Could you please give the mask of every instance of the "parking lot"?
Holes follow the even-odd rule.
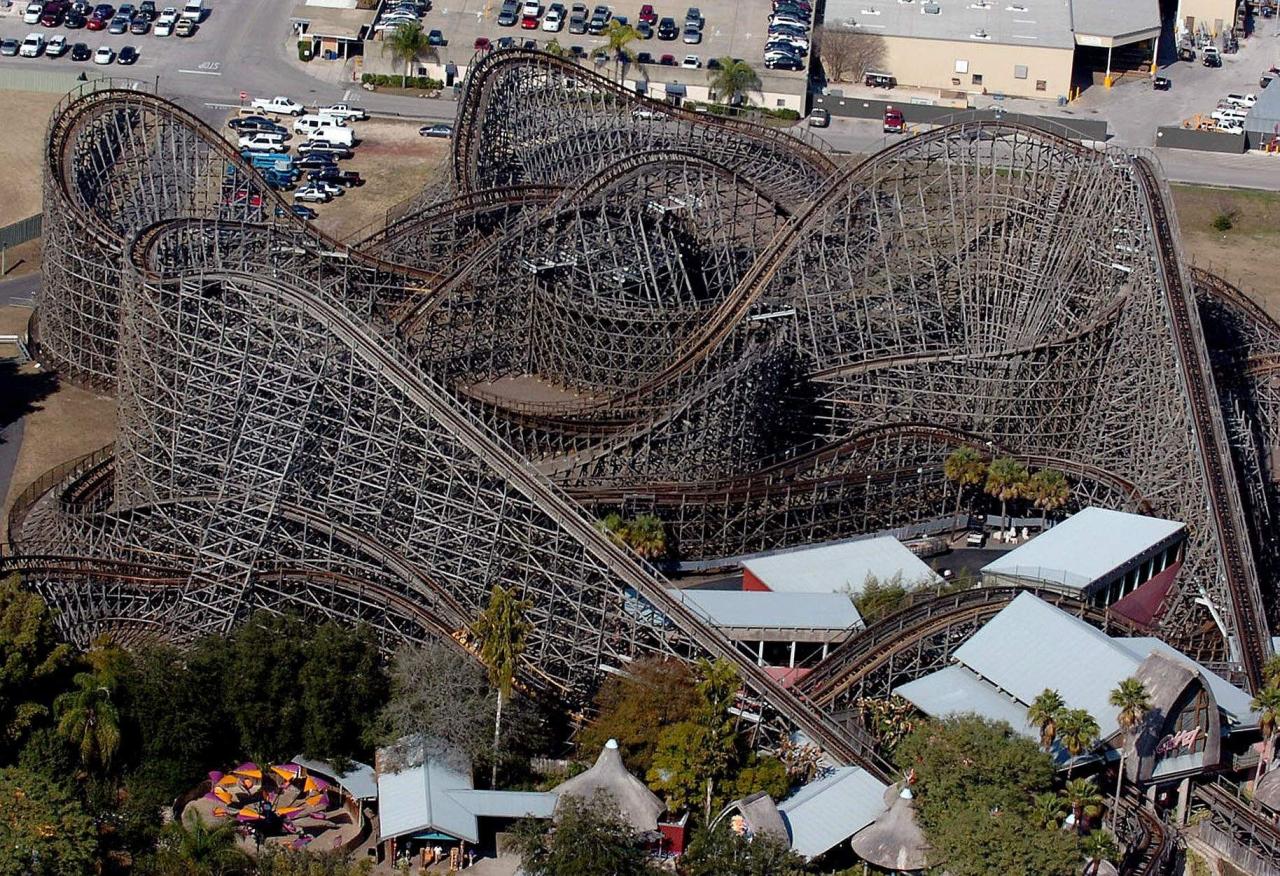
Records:
[[[30,33],[41,33],[48,40],[60,35],[71,45],[83,42],[91,51],[103,46],[110,47],[117,58],[122,47],[131,46],[139,53],[136,63],[126,66],[117,64],[97,65],[90,61],[72,61],[70,51],[58,58],[42,55],[36,58],[6,57],[4,62],[30,65],[30,69],[69,70],[86,67],[114,75],[149,80],[162,73],[190,70],[196,75],[220,73],[222,66],[220,45],[215,52],[213,47],[221,41],[227,18],[217,6],[206,3],[207,10],[194,35],[187,37],[156,37],[153,26],[146,35],[110,34],[107,30],[91,31],[86,28],[49,27],[23,23],[23,12],[27,4],[19,0],[6,8],[0,6],[0,38],[16,39],[19,43]],[[172,0],[162,0],[155,5],[161,9],[170,5],[182,6]]]
[[[630,66],[625,77],[632,79],[643,77],[664,82],[706,83],[706,61],[726,57],[743,58],[758,71],[765,92],[806,93],[807,71],[772,71],[764,69],[762,57],[771,6],[769,0],[692,0],[658,0],[652,4],[659,19],[670,16],[682,30],[687,8],[697,6],[705,22],[701,43],[688,46],[681,37],[668,41],[653,37],[633,42],[628,48],[634,53],[648,53],[656,62],[669,53],[675,65],[666,68],[657,63]],[[501,0],[440,0],[421,20],[425,31],[440,30],[448,42],[433,55],[425,55],[422,61],[467,67],[475,53],[476,39],[484,37],[496,46],[501,38],[510,38],[518,46],[530,39],[540,49],[553,39],[564,49],[589,57],[596,48],[607,46],[606,37],[570,33],[567,25],[557,32],[542,31],[540,15],[538,29],[526,30],[519,25],[502,27],[496,22],[502,7]],[[634,26],[644,0],[627,0],[623,3],[607,3],[614,17],[623,16]],[[396,72],[389,51],[384,57],[366,57],[366,68]],[[595,64],[588,60],[583,63],[611,76],[615,67],[612,59]],[[700,70],[678,69],[686,55],[697,55]],[[571,0],[562,0],[566,8],[573,6]],[[599,4],[587,1],[589,11]],[[549,0],[541,0],[544,14]]]

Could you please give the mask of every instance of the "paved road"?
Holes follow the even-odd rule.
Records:
[[[30,305],[40,285],[40,273],[31,273],[14,278],[0,280],[0,306],[16,305],[25,306]]]

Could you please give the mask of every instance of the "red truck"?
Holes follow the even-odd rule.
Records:
[[[883,120],[883,132],[897,134],[904,133],[906,129],[905,122],[901,111],[891,106],[887,106],[884,111]]]

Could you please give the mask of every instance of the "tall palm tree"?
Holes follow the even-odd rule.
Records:
[[[1280,654],[1276,654],[1269,658],[1264,665],[1262,672],[1264,686],[1280,686]]]
[[[714,72],[710,78],[709,85],[716,95],[718,100],[727,105],[733,106],[738,99],[747,97],[751,92],[759,92],[762,86],[759,75],[751,65],[744,61],[727,57],[719,58],[720,68]]]
[[[422,54],[430,48],[428,37],[420,23],[404,23],[386,32],[382,49],[384,53],[389,50],[394,60],[405,63],[405,78],[411,75],[412,63]]]
[[[944,461],[943,470],[945,477],[956,485],[956,499],[954,516],[958,516],[965,490],[982,483],[986,473],[986,462],[977,450],[968,446],[962,446],[953,451]]]
[[[1068,753],[1071,759],[1068,764],[1068,780],[1073,770],[1075,759],[1092,748],[1097,741],[1100,729],[1096,721],[1088,711],[1083,709],[1068,709],[1061,714],[1057,723],[1057,736]]]
[[[1040,469],[1030,476],[1027,485],[1027,493],[1031,498],[1035,507],[1042,511],[1042,521],[1041,530],[1045,528],[1047,521],[1047,514],[1064,506],[1070,497],[1070,485],[1063,473],[1053,469]]]
[[[1114,862],[1118,861],[1120,853],[1116,843],[1110,834],[1103,830],[1097,830],[1088,835],[1081,843],[1081,849],[1086,858],[1085,876],[1096,876],[1103,861]]]
[[[1260,758],[1257,772],[1260,776],[1262,766],[1274,755],[1275,739],[1280,721],[1280,685],[1273,684],[1260,690],[1251,703],[1251,709],[1259,714],[1259,728],[1263,737],[1264,749]]]
[[[1028,479],[1028,470],[1022,463],[1011,457],[1003,457],[992,460],[988,468],[984,490],[990,495],[1000,500],[1002,524],[1004,528],[1008,529],[1007,502],[1022,496]]]
[[[1034,795],[1032,802],[1031,818],[1036,824],[1045,829],[1058,829],[1063,815],[1063,802],[1059,796],[1051,791]]]
[[[492,783],[496,788],[503,704],[511,697],[518,664],[526,647],[531,625],[527,617],[532,602],[517,597],[514,591],[495,584],[487,608],[474,623],[472,633],[481,640],[480,657],[488,670],[490,682],[497,691],[497,697],[493,749]]]
[[[651,514],[644,514],[637,517],[627,523],[623,531],[623,540],[640,556],[647,560],[657,560],[667,553],[667,544],[664,524],[660,518]]]
[[[1073,827],[1077,834],[1083,833],[1088,819],[1096,818],[1102,813],[1104,801],[1093,778],[1069,779],[1062,790],[1061,795],[1073,818]]]
[[[161,837],[156,857],[160,873],[187,876],[229,876],[250,872],[250,860],[236,845],[235,825],[229,821],[206,823],[194,809],[187,811],[187,817],[181,822],[173,822],[166,827]]]
[[[1046,750],[1052,749],[1057,731],[1057,723],[1065,708],[1065,702],[1057,691],[1047,688],[1036,697],[1029,706],[1027,712],[1027,720],[1029,725],[1038,727],[1042,746]]]
[[[634,54],[629,48],[630,44],[640,39],[640,34],[632,25],[620,23],[615,19],[611,19],[604,32],[610,57],[614,60],[616,74],[624,63],[630,63],[634,58]]]
[[[1126,738],[1121,748],[1121,757],[1118,771],[1113,812],[1118,812],[1119,801],[1124,775],[1125,762],[1128,751],[1128,739],[1143,721],[1150,710],[1150,696],[1144,684],[1135,677],[1128,677],[1120,681],[1116,688],[1110,692],[1109,703],[1119,709],[1117,720]]]
[[[78,749],[82,763],[88,769],[109,767],[121,741],[119,713],[112,699],[112,692],[106,680],[91,672],[81,672],[74,677],[76,688],[58,696],[54,702],[58,732]]]

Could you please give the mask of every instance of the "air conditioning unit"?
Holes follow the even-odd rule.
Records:
[[[989,35],[987,33],[984,29],[978,28],[972,35],[971,33],[971,38],[982,40],[986,40],[989,39]]]
[[[921,14],[931,14],[935,15],[940,14],[941,10],[940,4],[932,3],[925,3],[921,5]]]

